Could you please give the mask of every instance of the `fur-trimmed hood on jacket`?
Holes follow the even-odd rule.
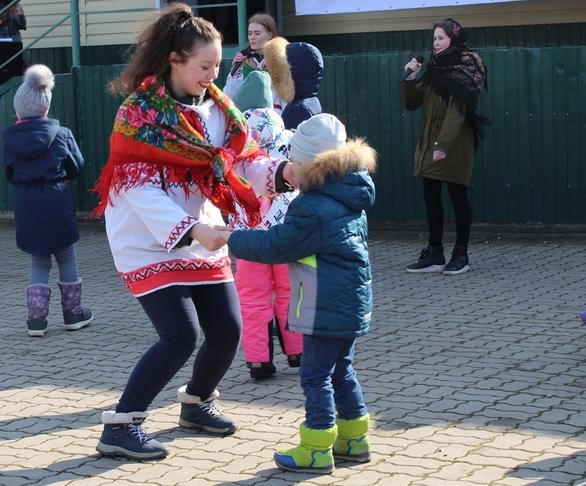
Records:
[[[321,53],[315,46],[302,42],[289,43],[284,37],[276,37],[268,42],[263,51],[266,69],[271,76],[273,86],[278,97],[289,103],[295,100],[313,97],[317,96],[320,84],[323,77],[324,65]]]
[[[357,210],[368,209],[374,204],[375,196],[375,186],[369,173],[375,173],[377,152],[362,139],[358,138],[349,141],[341,148],[322,153],[313,160],[302,165],[297,171],[297,175],[302,191],[307,192],[313,190],[321,191],[338,200],[350,208]]]
[[[289,330],[307,335],[352,339],[367,333],[371,322],[372,302],[372,276],[368,253],[368,227],[366,211],[374,204],[375,190],[373,181],[367,171],[375,168],[375,151],[359,140],[349,142],[342,148],[323,153],[303,167],[304,182],[324,185],[303,192],[291,202],[283,223],[272,227],[265,231],[234,231],[228,240],[229,249],[235,257],[267,264],[288,263],[291,288],[288,322]]]

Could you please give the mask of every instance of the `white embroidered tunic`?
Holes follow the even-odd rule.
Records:
[[[220,210],[204,197],[195,183],[191,183],[188,198],[178,181],[186,174],[166,169],[161,173],[153,173],[146,184],[121,191],[118,195],[111,193],[111,202],[105,210],[106,230],[115,265],[124,282],[132,294],[140,296],[171,285],[193,285],[233,281],[227,245],[216,251],[208,251],[195,239],[190,246],[176,248],[177,243],[197,223],[224,225]],[[251,162],[247,161],[236,166],[237,173],[246,177],[258,195],[275,193],[275,171],[284,160],[264,157]],[[202,105],[191,107],[202,121],[207,142],[222,147],[228,139],[227,122],[224,114],[212,99],[208,99]],[[150,165],[138,162],[130,165],[137,171],[153,172]]]

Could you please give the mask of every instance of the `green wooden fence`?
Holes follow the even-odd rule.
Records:
[[[575,23],[528,25],[518,25],[494,27],[472,27],[466,28],[467,37],[469,45],[475,48],[501,48],[522,47],[526,48],[547,47],[558,47],[586,45],[586,23]],[[325,54],[347,54],[382,53],[393,51],[411,51],[416,52],[428,49],[432,46],[432,30],[430,25],[430,29],[421,30],[330,34],[325,34],[305,36],[292,36],[287,38],[291,41],[302,41],[314,44]]]
[[[489,69],[489,92],[483,95],[479,111],[492,119],[476,159],[471,194],[475,221],[562,224],[586,224],[586,46],[571,47],[488,49],[479,50]],[[407,52],[325,56],[326,71],[320,96],[325,111],[335,113],[346,123],[350,134],[365,137],[381,155],[377,176],[377,202],[369,217],[376,221],[411,221],[424,219],[419,180],[412,176],[412,157],[422,113],[407,113],[400,104],[400,87],[398,79],[409,56]],[[120,66],[79,67],[72,74],[58,75],[51,114],[75,132],[86,159],[86,169],[76,188],[76,198],[79,210],[90,210],[95,204],[94,196],[88,193],[107,157],[107,142],[115,112],[121,100],[106,93],[106,84],[119,70]],[[12,98],[18,83],[13,80],[2,87],[9,92],[0,96],[0,130],[13,123]],[[0,178],[0,210],[11,210],[10,190],[2,174]],[[228,63],[224,62],[220,79],[224,79]]]
[[[507,48],[518,47],[531,48],[577,46],[586,45],[586,23],[565,23],[563,24],[528,25],[493,27],[474,27],[466,29],[470,45],[476,48]],[[289,36],[289,41],[302,41],[311,43],[318,47],[324,55],[343,55],[373,53],[385,53],[396,51],[418,53],[429,48],[432,44],[432,32],[430,28],[423,30],[356,33],[350,34],[325,34],[306,36]],[[72,47],[32,48],[23,55],[27,65],[38,63],[48,64],[55,73],[69,73],[72,62]],[[100,46],[81,46],[81,57],[82,65],[109,65],[126,63],[128,59],[131,45],[104,45]]]

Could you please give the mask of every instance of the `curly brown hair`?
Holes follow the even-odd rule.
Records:
[[[152,75],[168,77],[170,70],[169,54],[174,51],[182,62],[188,59],[200,45],[222,40],[222,36],[212,23],[200,17],[193,16],[191,9],[188,5],[181,3],[175,3],[160,10],[157,16],[148,23],[140,35],[129,63],[116,79],[109,82],[109,91],[113,94],[127,95],[136,90],[145,77]]]

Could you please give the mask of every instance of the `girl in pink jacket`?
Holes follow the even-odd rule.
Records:
[[[273,334],[275,330],[281,346],[287,357],[289,367],[299,367],[302,350],[302,334],[290,332],[287,328],[287,320],[290,292],[288,269],[287,264],[266,264],[237,259],[236,285],[240,301],[243,326],[243,336],[242,340],[244,355],[252,378],[263,379],[271,377],[276,371],[273,361]],[[272,107],[273,101],[270,76],[264,71],[252,71],[245,79],[234,95],[234,102],[246,118],[253,137],[261,148],[274,158],[286,158],[288,142],[292,132],[285,130],[283,120]],[[262,221],[255,229],[267,229],[282,222],[289,205],[298,191],[277,194],[270,197],[264,196],[260,197]],[[235,225],[239,230],[247,227]],[[276,319],[276,326],[272,325]]]

